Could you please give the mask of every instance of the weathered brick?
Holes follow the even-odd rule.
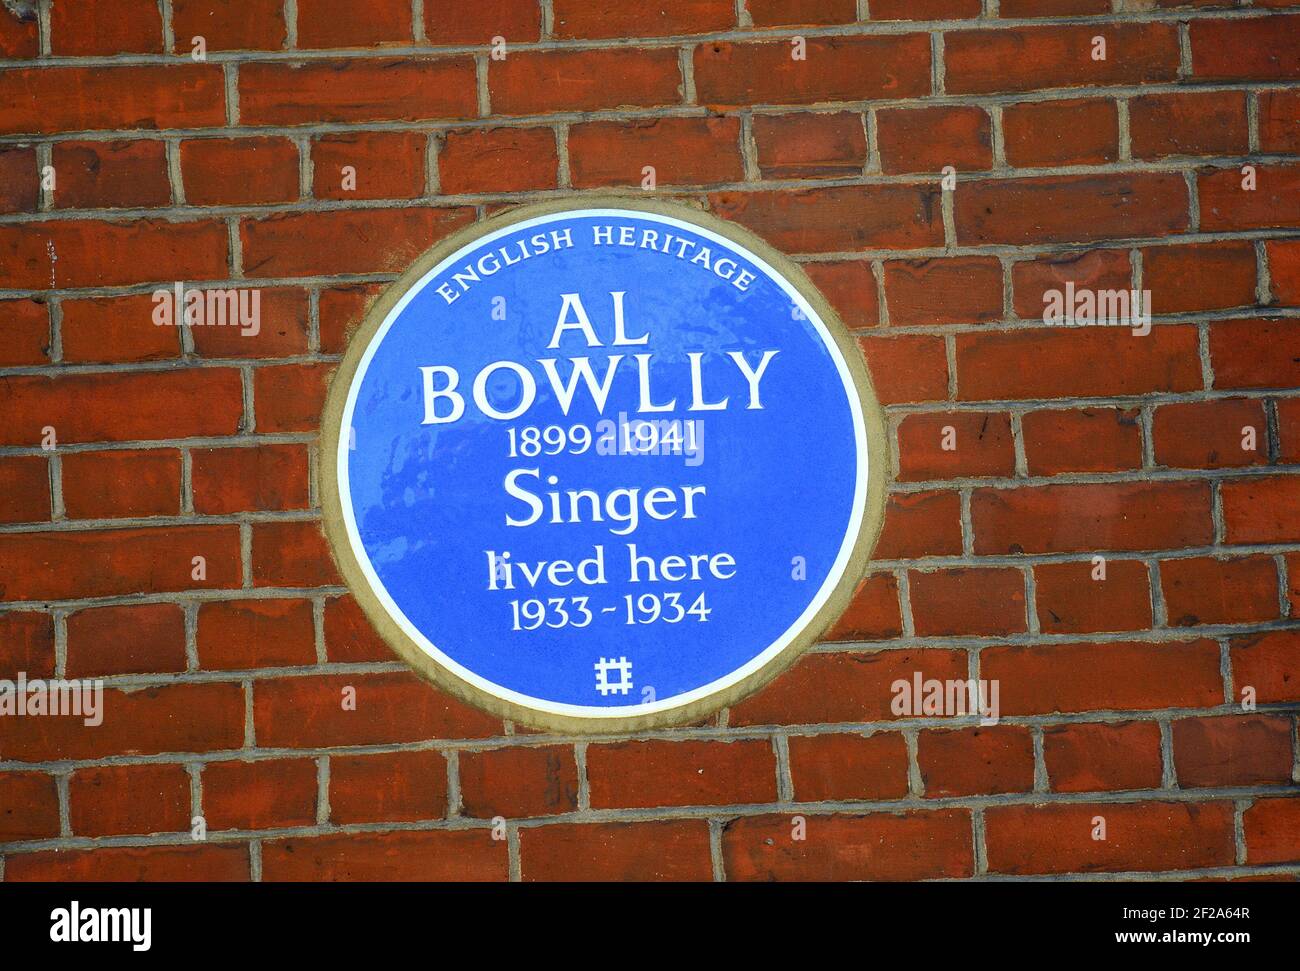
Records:
[[[744,43],[716,41],[699,45],[693,52],[697,100],[707,105],[794,104],[919,96],[930,92],[930,45],[925,34],[847,37],[806,37],[804,59],[795,60],[790,42]]]
[[[1148,568],[1143,561],[1111,559],[1104,563],[1105,579],[1094,579],[1100,567],[1090,561],[1041,564],[1034,567],[1036,609],[1040,627],[1044,633],[1082,633],[1147,629],[1152,623],[1151,588]]]
[[[793,823],[789,815],[744,817],[725,824],[722,836],[723,865],[728,880],[910,880],[968,876],[973,871],[973,852],[969,813],[963,809],[899,814],[804,816],[804,838],[794,839]]]
[[[168,673],[184,672],[187,666],[185,617],[179,604],[148,603],[97,607],[77,611],[67,617],[66,676],[81,678],[123,674]]]
[[[507,748],[461,753],[459,757],[459,773],[461,785],[462,812],[470,817],[489,818],[500,816],[511,819],[555,815],[575,811],[578,807],[578,772],[572,746]]]
[[[1291,781],[1292,759],[1292,727],[1289,717],[1254,715],[1177,719],[1172,724],[1172,747],[1176,772],[1180,787],[1207,787],[1285,784]]]

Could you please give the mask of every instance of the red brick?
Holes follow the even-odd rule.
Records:
[[[499,816],[511,819],[556,815],[578,809],[578,773],[572,746],[556,746],[513,748],[461,752],[458,760],[463,815],[485,819]]]
[[[1003,276],[1001,264],[996,258],[976,257],[959,257],[913,261],[888,261],[883,264],[885,289],[890,326],[922,326],[981,323],[998,320],[1003,316]]]
[[[617,185],[636,187],[643,184],[645,166],[653,167],[656,186],[742,181],[745,175],[740,153],[740,122],[735,117],[711,118],[672,118],[578,124],[570,128],[568,146],[574,186],[578,188]]]
[[[834,624],[821,638],[825,641],[852,641],[882,639],[901,636],[902,628],[897,581],[892,573],[875,573],[866,577],[858,586],[849,605]]]
[[[1112,9],[1111,0],[1001,0],[999,8],[1000,17],[1009,18],[1027,18],[1098,14],[1109,14]]]
[[[1033,743],[1028,729],[1021,726],[995,725],[948,730],[926,730],[918,733],[917,760],[927,797],[940,797],[995,794],[1032,791],[1034,784],[1034,762]]]
[[[1292,764],[1292,727],[1289,717],[1256,715],[1178,719],[1172,723],[1172,747],[1179,784],[1183,788],[1284,784],[1291,782]]]
[[[615,0],[554,0],[554,35],[561,38],[613,38],[667,36],[724,31],[736,27],[735,4],[729,0],[679,0],[671,4],[630,4]]]
[[[295,201],[299,196],[299,156],[297,146],[287,138],[275,136],[187,139],[180,143],[179,156],[186,200],[188,204],[200,206],[261,204]]]
[[[40,196],[36,153],[34,149],[20,146],[8,147],[0,146],[0,213],[17,212],[33,212],[37,210]]]
[[[273,760],[217,762],[205,764],[202,772],[203,814],[210,831],[235,829],[243,830],[311,825],[316,820],[317,772],[314,759],[277,759]]]
[[[1283,89],[1258,92],[1259,114],[1259,132],[1260,150],[1266,153],[1300,153],[1300,124],[1296,123],[1300,115],[1300,91]]]
[[[254,714],[258,744],[264,747],[322,747],[344,745],[385,744],[440,738],[488,737],[502,732],[501,722],[438,691],[408,673],[385,673],[298,677],[256,682]],[[345,687],[355,689],[355,710],[343,709]]]
[[[304,48],[333,48],[373,46],[383,44],[412,44],[412,5],[406,0],[371,0],[366,4],[364,16],[357,16],[355,4],[348,0],[297,0],[298,46]]]
[[[190,776],[182,764],[99,765],[76,771],[69,780],[69,812],[72,834],[92,837],[189,831],[191,824]]]
[[[26,6],[16,11],[8,8],[0,9],[0,55],[6,58],[25,59],[35,58],[39,52],[39,36],[38,13],[36,7]]]
[[[1279,240],[1265,242],[1266,255],[1269,267],[1271,287],[1273,301],[1289,306],[1300,306],[1300,240]]]
[[[88,220],[68,220],[0,225],[0,255],[12,287],[32,289],[111,286],[157,281],[220,279],[227,276],[227,239],[225,227],[217,221],[176,222],[142,219],[123,222]]]
[[[1138,159],[1154,159],[1172,156],[1207,155],[1243,155],[1249,151],[1246,100],[1244,92],[1185,92],[1142,95],[1129,101],[1130,132],[1132,153]]]
[[[313,196],[322,199],[403,199],[423,196],[425,189],[425,155],[427,138],[420,132],[351,132],[322,135],[311,146],[313,169]],[[348,182],[353,188],[345,188],[345,176],[354,176]],[[350,166],[353,171],[345,175],[344,168]]]
[[[981,654],[981,677],[1000,681],[1001,715],[1007,716],[1064,712],[1144,710],[1172,707],[1205,707],[1221,704],[1223,695],[1217,643],[1207,640],[1172,643],[1124,643],[1004,646],[985,649]]]
[[[910,598],[918,636],[1011,634],[1026,631],[1024,575],[1015,568],[964,568],[927,572],[909,571]]]
[[[858,339],[864,353],[875,391],[882,404],[910,403],[946,399],[948,395],[948,371],[945,345],[942,337],[926,336],[864,337]]]
[[[829,187],[790,192],[723,192],[710,194],[711,207],[719,216],[742,223],[762,236],[769,243],[791,253],[833,252],[882,248],[917,248],[942,245],[943,229],[937,189],[923,186],[874,185]]]
[[[1189,324],[1153,327],[1145,336],[1134,336],[1128,327],[1102,327],[1061,329],[1032,329],[956,335],[958,397],[963,400],[1016,399],[1136,395],[1146,393],[1200,390],[1203,384],[1199,358],[1197,329]],[[1036,363],[1031,369],[1023,365],[1028,359]]]
[[[900,733],[879,732],[871,735],[843,734],[822,734],[810,736],[791,736],[788,741],[791,774],[794,798],[801,802],[840,800],[872,800],[902,798],[908,794],[908,760],[904,738]]]
[[[870,8],[870,19],[874,21],[907,20],[931,20],[972,19],[980,16],[982,9],[981,0],[877,0]]]
[[[1049,726],[1043,730],[1043,754],[1052,790],[1058,792],[1113,791],[1160,788],[1162,780],[1161,738],[1159,726],[1152,720],[1119,723],[1083,723]]]
[[[191,452],[194,511],[206,514],[224,514],[253,511],[275,511],[308,508],[310,504],[308,488],[308,463],[306,446],[293,444],[273,445],[251,447],[198,449]]]
[[[99,882],[226,882],[251,880],[248,846],[241,844],[204,845],[123,847],[119,846],[99,847],[92,850],[58,850],[10,856],[6,862],[6,881]]]
[[[770,724],[813,724],[856,723],[890,719],[893,696],[890,686],[898,679],[910,679],[918,670],[927,678],[947,679],[967,677],[967,656],[964,651],[937,649],[910,649],[862,653],[807,654],[772,684],[731,708],[729,725],[737,727]]]
[[[1291,464],[1300,460],[1300,398],[1284,398],[1276,401],[1278,424],[1278,461]]]
[[[321,353],[342,353],[350,340],[351,336],[360,325],[364,317],[383,288],[373,284],[359,284],[351,286],[328,289],[320,291],[318,305]]]
[[[177,64],[164,65],[130,65],[103,67],[58,66],[9,69],[0,74],[0,103],[7,107],[0,121],[0,134],[43,133],[113,129],[145,129],[192,128],[225,124],[223,68],[216,64]]]
[[[741,818],[725,824],[722,835],[723,865],[728,880],[873,880],[896,881],[969,876],[974,871],[970,816],[964,809],[900,814],[805,816],[802,838],[796,840],[793,814]]]
[[[956,491],[946,492],[916,492],[891,494],[887,497],[885,520],[874,554],[876,559],[915,559],[926,556],[959,555],[962,549],[960,498]]]
[[[58,795],[54,776],[36,772],[7,771],[0,774],[0,840],[7,843],[28,840],[55,838],[60,835],[60,816]]]
[[[70,453],[62,458],[63,497],[67,516],[74,519],[121,518],[178,515],[180,510],[181,464],[179,452],[173,448]]]
[[[699,45],[693,53],[697,102],[708,105],[796,104],[921,96],[930,93],[930,39],[923,34],[846,37],[810,37],[805,39],[805,60],[794,60],[790,40],[765,43],[714,41]]]
[[[1153,421],[1154,453],[1157,464],[1185,468],[1218,468],[1265,464],[1268,460],[1267,425],[1262,401],[1255,399],[1215,399],[1211,400],[1163,405],[1155,410]],[[1255,446],[1253,451],[1244,449],[1246,428],[1254,429]]]
[[[1267,18],[1243,19],[1197,20],[1190,25],[1190,35],[1193,77],[1198,81],[1215,79],[1232,80],[1257,78],[1271,81],[1300,77],[1300,16],[1272,16]]]
[[[1239,700],[1245,687],[1252,687],[1257,702],[1266,703],[1300,701],[1300,656],[1300,632],[1293,630],[1279,630],[1233,637],[1229,644],[1234,686]]]
[[[6,600],[65,599],[238,586],[240,571],[238,527],[231,525],[202,525],[23,534],[9,532],[0,536],[0,593]],[[194,579],[193,557],[202,556],[206,562],[206,579]]]
[[[197,648],[200,666],[205,670],[227,670],[314,664],[316,660],[312,603],[308,600],[271,599],[203,603],[198,611]]]
[[[424,8],[425,32],[431,43],[442,45],[488,44],[494,37],[501,36],[509,42],[525,42],[540,39],[541,15],[538,0],[480,0],[473,4],[426,4]]]
[[[558,157],[554,131],[546,127],[530,128],[503,128],[454,130],[446,133],[439,152],[439,176],[441,192],[446,195],[550,189],[558,185]]]
[[[1132,286],[1132,273],[1130,257],[1128,251],[1091,249],[1086,251],[1017,262],[1012,266],[1013,303],[1016,315],[1026,319],[1042,319],[1048,302],[1047,294],[1056,291],[1063,294],[1068,283],[1074,283],[1076,290],[1130,290]]]
[[[81,678],[123,674],[169,673],[186,671],[186,636],[184,615],[179,604],[150,603],[98,607],[76,611],[67,618],[67,676]]]
[[[1178,77],[1179,47],[1177,25],[1167,22],[1134,23],[1002,28],[997,31],[959,31],[945,34],[945,91],[950,94],[970,94],[1107,85],[1133,85],[1145,82],[1172,82]],[[1105,60],[1093,60],[1093,37],[1105,38]]]
[[[879,311],[876,281],[870,264],[863,260],[803,263],[802,268],[813,283],[829,301],[847,327],[853,329],[873,327],[879,324]]]
[[[1160,565],[1161,582],[1170,626],[1190,626],[1198,624],[1226,624],[1262,621],[1276,618],[1279,613],[1277,575],[1272,558],[1267,556],[1234,558],[1198,557],[1163,561]]]
[[[364,58],[294,62],[244,62],[239,71],[240,121],[246,125],[290,125],[378,121],[418,121],[427,119],[477,117],[477,96],[473,61],[465,56],[445,59],[419,58],[390,59]]]
[[[681,103],[681,78],[676,49],[664,48],[649,50],[627,48],[574,51],[562,50],[517,52],[490,66],[488,78],[490,101],[494,113],[508,115],[544,114],[565,111],[590,111],[623,107],[648,107]],[[473,110],[462,113],[462,117],[474,116]]]
[[[1143,286],[1152,292],[1152,309],[1161,314],[1245,306],[1255,303],[1255,279],[1256,263],[1253,245],[1249,242],[1230,241],[1154,248],[1143,251]]]
[[[1133,173],[1065,176],[978,182],[965,186],[954,195],[954,214],[958,240],[967,245],[1086,242],[1105,239],[1171,235],[1189,228],[1189,206],[1186,182],[1176,173]]]
[[[79,717],[17,718],[6,731],[5,759],[24,761],[80,760],[122,755],[148,755],[166,753],[201,753],[239,748],[243,744],[244,726],[243,687],[237,683],[191,683],[165,685],[134,690],[104,689],[100,710],[104,717],[101,725],[89,726]]]
[[[55,657],[53,620],[49,614],[32,611],[18,611],[10,610],[0,614],[0,678],[14,680],[19,672],[24,672],[30,677],[48,677],[54,673]]]
[[[1254,865],[1300,861],[1300,802],[1293,798],[1256,800],[1243,814],[1244,833],[1247,850],[1247,862]]]
[[[775,754],[768,739],[727,742],[703,741],[633,741],[588,747],[587,768],[593,809],[605,809],[689,805],[726,805],[773,802],[777,799]]]
[[[1255,165],[1255,189],[1243,189],[1244,176],[1239,168],[1202,171],[1197,175],[1197,191],[1200,203],[1200,229],[1206,232],[1236,231],[1263,228],[1289,228],[1300,219],[1300,166],[1281,166]]]
[[[448,787],[446,759],[436,751],[420,750],[367,755],[339,755],[330,757],[330,818],[335,824],[414,821],[443,818],[447,813]]]
[[[1022,416],[1022,434],[1029,475],[1052,475],[1069,472],[1101,472],[1137,469],[1142,465],[1142,450],[1138,411],[1134,409],[1102,408],[1030,411]]]
[[[62,301],[61,333],[63,360],[68,363],[109,363],[175,359],[181,354],[180,327],[155,325],[152,314],[162,304],[154,301],[151,294],[134,294],[117,297],[100,297]]]
[[[509,867],[506,840],[494,840],[489,829],[451,831],[424,831],[334,835],[269,841],[263,844],[263,878],[268,881],[322,881],[345,882],[368,881],[506,881]]]
[[[1294,512],[1300,506],[1300,477],[1292,476],[1253,477],[1227,481],[1220,486],[1226,541],[1231,544],[1244,543],[1268,543],[1300,541],[1300,528]]]
[[[971,502],[976,554],[1084,552],[1112,549],[1124,550],[1169,549],[1210,544],[1213,534],[1209,486],[1201,482],[1134,482],[1128,483],[1065,484],[1009,490],[975,490]]]
[[[1017,167],[1041,167],[1098,164],[1115,161],[1118,156],[1118,114],[1115,102],[1099,98],[1020,103],[1007,106],[1003,113],[1005,156],[1008,163]]]
[[[519,833],[522,878],[526,881],[708,881],[712,879],[709,828],[705,819],[666,821],[560,825],[523,828]]]
[[[1015,470],[1015,460],[1009,415],[1004,414],[965,412],[930,412],[906,416],[899,424],[899,481],[917,481],[985,476],[1012,476]],[[945,450],[945,444],[951,442],[953,450]]]
[[[887,174],[922,172],[937,173],[949,165],[960,171],[983,171],[992,167],[992,144],[991,121],[984,109],[973,106],[943,106],[935,107],[879,110],[876,115],[882,170]]]
[[[340,582],[319,522],[289,522],[254,523],[252,539],[252,569],[254,586],[310,587],[336,584]]]
[[[1050,634],[1085,633],[1108,631],[1141,630],[1151,626],[1152,618],[1149,570],[1143,561],[1112,559],[1105,562],[1105,579],[1094,579],[1095,568],[1091,561],[1041,564],[1034,567],[1036,609],[1041,631]]]
[[[34,299],[0,300],[0,367],[5,367],[47,364],[50,342],[50,322],[46,304]]]
[[[765,178],[792,179],[853,176],[861,173],[868,157],[866,131],[861,114],[853,112],[803,113],[779,115],[758,115],[752,118],[759,170]]]
[[[332,363],[315,364],[293,364],[258,368],[254,376],[254,397],[259,431],[269,433],[315,431],[318,425],[329,381],[335,367]]]
[[[13,456],[0,458],[0,523],[47,522],[51,520],[51,495],[49,462],[42,456]]]
[[[1300,320],[1289,318],[1271,320],[1254,318],[1250,319],[1212,322],[1209,329],[1209,344],[1211,361],[1214,371],[1214,388],[1249,388],[1293,387],[1300,384]]]
[[[163,30],[159,5],[153,0],[116,0],[111,4],[92,3],[88,4],[53,3],[49,11],[50,46],[53,55],[107,55],[127,53],[163,53]]]
[[[52,163],[56,173],[55,206],[59,208],[129,208],[166,206],[172,201],[164,145],[161,141],[135,139],[107,142],[58,142],[53,145]]]
[[[331,662],[389,661],[394,658],[393,652],[374,630],[353,597],[345,596],[326,601],[324,613],[324,631],[327,655]]]
[[[857,9],[856,0],[746,0],[745,6],[755,27],[770,27],[774,26],[840,24],[854,23],[857,19]]]
[[[396,272],[404,269],[431,244],[473,221],[473,210],[464,208],[406,208],[402,209],[368,209],[281,213],[242,222],[245,271],[249,276],[285,276]]]
[[[174,52],[190,52],[193,48],[193,38],[203,36],[207,51],[250,50],[277,50],[283,47],[287,38],[282,0],[172,0],[173,13]]]
[[[196,352],[207,359],[294,356],[307,353],[309,342],[309,306],[306,292],[296,288],[257,288],[242,298],[230,288],[224,294],[209,291],[203,323],[189,326]]]
[[[1180,870],[1214,866],[1231,866],[1235,861],[1233,826],[1234,811],[1231,802],[1173,803],[1139,803],[1059,804],[990,807],[984,814],[989,871],[1015,875],[1035,874]],[[1097,816],[1105,820],[1105,840],[1093,839]]]

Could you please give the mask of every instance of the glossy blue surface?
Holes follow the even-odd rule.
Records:
[[[395,606],[438,651],[492,684],[542,703],[621,709],[680,696],[735,673],[785,634],[821,588],[845,542],[859,469],[849,394],[830,350],[784,289],[748,258],[690,230],[626,210],[615,215],[564,215],[542,226],[526,226],[462,252],[400,309],[362,369],[351,416],[355,447],[347,453],[349,499],[363,554]],[[504,477],[522,467],[559,480],[524,482],[533,493],[557,490],[672,489],[678,514],[661,522],[641,511],[635,532],[614,521],[550,522],[550,510],[529,526],[508,526],[506,517],[527,518],[531,507],[506,493]],[[527,426],[586,426],[596,438],[623,413],[626,419],[695,421],[699,454],[597,454],[595,443],[585,453],[510,457],[510,428],[518,438]],[[603,546],[605,584],[557,586],[542,579],[533,590],[515,569],[515,590],[491,590],[488,551],[509,552],[512,564],[588,559]],[[536,399],[526,413],[507,421],[484,416],[471,398],[474,378],[486,364],[518,361],[536,378]],[[631,583],[628,544],[652,558],[727,553],[735,562],[733,578]],[[560,377],[569,378],[573,357],[586,356],[599,379],[614,354],[622,354],[602,414],[581,383],[566,417],[538,360],[554,358]],[[421,366],[456,367],[466,412],[455,422],[426,425]],[[487,253],[537,253],[530,239],[568,229],[574,245],[531,256],[463,288],[451,276]],[[683,608],[704,595],[708,616],[629,624],[625,595],[678,593]],[[538,630],[514,630],[518,600],[589,597],[590,624],[552,627],[560,618],[550,605]],[[589,347],[582,330],[567,330],[549,350],[565,294],[578,294],[602,347]],[[595,244],[594,226],[653,230],[660,241],[647,247]],[[755,276],[745,291],[692,258],[702,245]],[[630,661],[628,692],[599,691],[594,664],[603,657]],[[677,398],[672,412],[638,415],[640,383],[636,354],[650,353],[651,396],[655,404]],[[502,369],[486,384],[490,404],[505,411],[520,401],[520,381]],[[739,351],[754,368],[769,349],[777,351],[759,382],[761,409],[749,408],[750,384],[727,352]],[[699,352],[704,401],[729,400],[725,411],[692,411],[691,352]],[[646,345],[614,347],[614,292],[622,292],[627,337],[650,336]],[[666,233],[693,243],[683,258],[658,250]],[[704,487],[694,498],[695,519],[683,518],[682,489]],[[437,401],[439,418],[450,411],[446,398]]]

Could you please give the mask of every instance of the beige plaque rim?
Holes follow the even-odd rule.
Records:
[[[829,629],[845,610],[864,575],[882,525],[889,468],[885,437],[885,416],[879,404],[859,344],[799,265],[748,229],[684,204],[611,195],[585,195],[517,207],[455,232],[421,254],[397,280],[387,286],[352,337],[332,379],[323,411],[320,436],[321,454],[316,474],[326,537],[341,575],[364,613],[386,644],[422,677],[461,700],[497,716],[541,730],[582,735],[618,734],[695,722],[757,691],[785,670]],[[502,228],[543,216],[601,209],[657,213],[706,229],[752,252],[779,274],[815,309],[840,352],[856,390],[865,429],[868,462],[864,513],[845,568],[820,609],[781,651],[745,677],[704,697],[660,711],[629,716],[575,716],[533,708],[493,694],[466,681],[434,659],[404,631],[377,596],[356,557],[347,534],[337,476],[338,451],[344,438],[342,420],[353,379],[368,347],[391,310],[423,276],[453,253]]]

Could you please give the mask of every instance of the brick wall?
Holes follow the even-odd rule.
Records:
[[[105,679],[105,722],[95,729],[68,718],[0,718],[0,852],[3,879],[674,878],[920,878],[1039,874],[1300,875],[1300,466],[1300,4],[1123,0],[366,0],[2,0],[0,33],[0,674]],[[319,527],[316,432],[324,387],[365,307],[413,258],[448,233],[518,202],[641,187],[644,166],[654,166],[658,193],[741,222],[802,262],[859,337],[888,416],[895,475],[872,572],[827,640],[767,689],[700,725],[606,741],[543,735],[480,713],[421,683],[377,640],[339,580]],[[175,283],[262,288],[262,332],[154,327],[150,292]],[[1156,317],[1150,332],[1043,326],[1043,293],[1065,286],[1151,289]],[[895,715],[889,685],[920,670],[928,677],[998,679],[1001,723]],[[341,710],[342,687],[356,688],[357,710]]]

